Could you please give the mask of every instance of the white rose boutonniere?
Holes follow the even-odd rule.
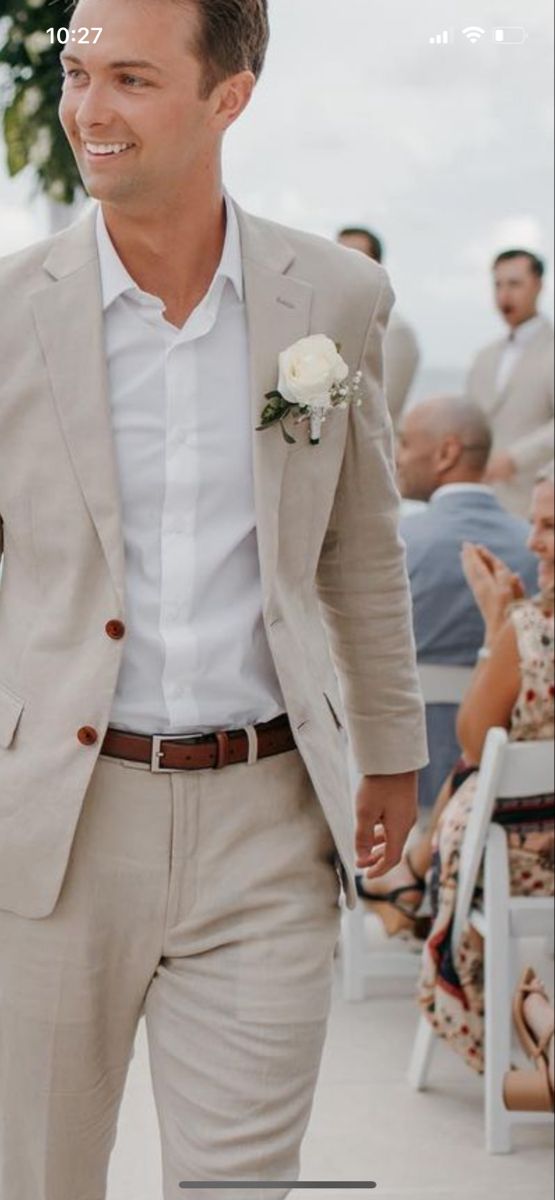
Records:
[[[262,414],[260,431],[279,423],[286,441],[291,444],[297,440],[286,430],[284,422],[292,414],[297,424],[308,421],[310,425],[310,441],[313,446],[320,443],[322,425],[333,408],[346,409],[351,403],[362,404],[359,394],[362,375],[359,371],[349,383],[349,369],[333,340],[325,335],[313,335],[300,340],[280,355],[278,389],[265,395],[268,402]]]

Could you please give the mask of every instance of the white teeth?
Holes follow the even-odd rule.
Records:
[[[85,143],[86,149],[90,154],[98,156],[103,156],[122,153],[125,150],[131,148],[131,144],[124,143],[112,144],[97,144]]]

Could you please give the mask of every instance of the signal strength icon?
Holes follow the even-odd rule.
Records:
[[[481,27],[476,26],[472,26],[462,30],[463,34],[470,42],[474,44],[481,40],[481,38],[485,36],[486,30]]]
[[[448,31],[444,31],[437,35],[430,37],[429,41],[431,45],[445,45],[449,44],[450,40],[450,35]]]

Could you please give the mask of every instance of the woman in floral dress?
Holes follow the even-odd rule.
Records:
[[[451,935],[456,904],[461,845],[476,792],[476,774],[489,728],[497,725],[507,728],[512,742],[554,738],[554,491],[552,477],[539,482],[534,493],[533,530],[529,545],[540,557],[540,595],[531,601],[524,598],[521,582],[483,547],[465,546],[463,556],[466,576],[487,624],[485,650],[460,713],[458,736],[464,751],[464,767],[455,778],[455,791],[443,812],[435,834],[433,872],[434,920],[424,951],[418,998],[420,1006],[436,1030],[478,1073],[484,1071],[484,1008],[483,939],[468,926],[457,949],[452,946]],[[513,896],[551,896],[555,893],[554,852],[554,797],[545,796],[497,806],[494,819],[504,825],[508,833],[511,888]],[[553,1015],[546,997],[539,1017],[547,1031]],[[553,1068],[553,1039],[549,1051],[551,1072]]]

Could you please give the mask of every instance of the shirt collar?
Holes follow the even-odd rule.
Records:
[[[156,301],[157,305],[161,304],[160,298],[149,295],[140,289],[127,270],[117,252],[108,232],[101,205],[97,210],[96,233],[100,270],[103,311],[107,310],[114,301],[127,292],[134,292],[136,297]],[[205,299],[207,300],[215,288],[227,279],[231,282],[240,301],[244,299],[243,265],[239,225],[234,205],[229,195],[225,193],[225,199],[227,220],[225,240],[221,259]]]
[[[438,489],[432,496],[430,502],[433,503],[445,496],[457,494],[483,494],[492,497],[495,495],[494,490],[490,487],[484,484],[478,484],[461,482],[444,485]]]
[[[525,345],[534,338],[543,326],[544,320],[542,316],[538,314],[524,322],[511,332],[509,339],[510,342],[518,345]]]

